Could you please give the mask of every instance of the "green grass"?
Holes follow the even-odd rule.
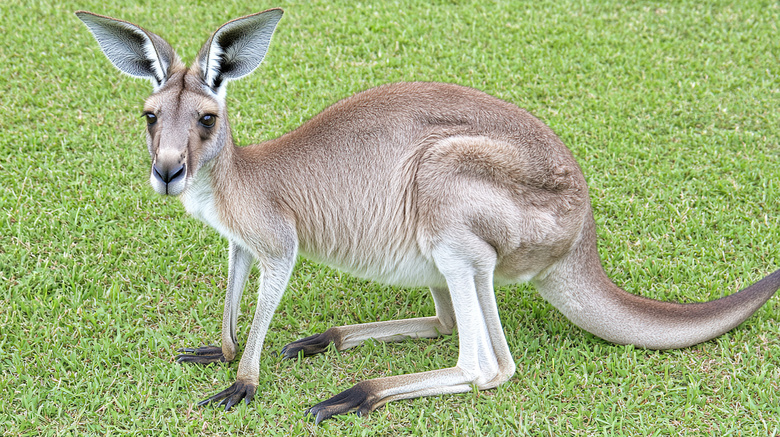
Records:
[[[496,291],[505,328],[519,370],[511,381],[495,390],[391,403],[367,417],[342,416],[316,427],[302,415],[306,408],[366,378],[453,366],[457,358],[456,337],[364,346],[297,361],[273,356],[288,342],[336,325],[432,314],[434,305],[423,289],[397,289],[361,281],[301,260],[272,324],[262,359],[259,392],[252,404],[228,413],[194,403],[232,383],[237,366],[191,367],[174,364],[175,348],[218,342],[227,264],[226,242],[206,226],[186,216],[178,200],[157,197],[147,184],[148,160],[140,111],[150,85],[115,72],[72,11],[83,8],[132,21],[166,37],[188,61],[213,30],[227,19],[277,5],[287,9],[264,65],[252,76],[230,85],[228,98],[236,139],[243,144],[279,136],[342,97],[372,86],[398,80],[437,80],[473,86],[529,109],[548,123],[574,151],[589,181],[605,266],[615,282],[632,292],[660,299],[701,302],[731,293],[780,267],[780,122],[780,46],[777,41],[780,6],[772,1],[713,2],[587,1],[448,1],[164,2],[11,0],[0,3],[0,101],[3,117],[0,132],[0,432],[4,435],[348,435],[780,435],[780,306],[775,298],[740,327],[716,340],[680,351],[657,352],[612,345],[577,329],[527,286],[504,287]],[[245,338],[258,284],[255,275],[245,294],[239,332]]]

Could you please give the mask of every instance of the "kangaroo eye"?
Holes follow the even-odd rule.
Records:
[[[148,112],[143,114],[146,119],[147,123],[149,126],[154,125],[157,121],[157,116],[152,113]]]
[[[200,124],[205,127],[210,128],[214,126],[216,122],[216,116],[211,114],[206,114],[201,117],[199,121]]]

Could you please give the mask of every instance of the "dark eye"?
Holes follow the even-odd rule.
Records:
[[[157,116],[154,114],[150,112],[144,113],[147,123],[149,126],[154,125],[157,121]]]
[[[199,121],[200,124],[205,127],[210,128],[214,126],[216,122],[216,116],[211,114],[206,114],[201,117]]]

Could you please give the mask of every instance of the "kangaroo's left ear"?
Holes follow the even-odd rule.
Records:
[[[136,77],[150,79],[156,91],[165,83],[169,75],[171,66],[181,62],[170,45],[159,36],[136,25],[128,22],[84,11],[77,11],[76,15],[88,28],[96,39],[107,58],[121,71],[131,76]]]
[[[267,52],[272,36],[277,24],[283,15],[283,10],[277,8],[233,20],[221,26],[202,47],[197,57],[196,63],[199,67],[204,83],[217,95],[224,96],[224,87],[227,81],[241,78],[251,73],[259,66]]]

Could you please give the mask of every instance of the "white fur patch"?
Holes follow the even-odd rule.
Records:
[[[218,232],[222,236],[244,248],[248,248],[244,241],[235,234],[225,225],[221,219],[216,206],[208,166],[203,166],[192,179],[190,184],[179,197],[187,212],[194,217],[210,226]]]

